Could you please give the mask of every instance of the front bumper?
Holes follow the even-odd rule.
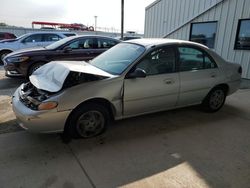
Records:
[[[4,68],[6,72],[5,73],[6,76],[10,77],[14,77],[23,76],[19,71],[17,66],[16,65],[11,63],[6,63],[4,60]]]
[[[66,121],[70,111],[64,111],[58,112],[57,109],[50,110],[46,111],[35,111],[30,109],[23,104],[19,99],[19,94],[21,87],[21,85],[15,92],[12,98],[12,106],[14,113],[15,113],[18,124],[23,128],[31,132],[42,133],[46,133],[63,132]]]

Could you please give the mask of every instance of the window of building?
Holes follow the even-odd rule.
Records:
[[[237,31],[236,39],[235,44],[235,49],[250,50],[250,19],[245,19],[243,20],[239,20]]]
[[[204,45],[205,45],[210,48],[214,48],[216,33],[217,27],[217,23],[216,21],[214,22],[209,22],[197,23],[193,23],[191,24],[190,39],[188,40],[195,42],[200,43]]]
[[[178,49],[179,55],[180,67],[180,71],[190,71],[194,70],[207,69],[216,68],[217,66],[213,60],[205,53],[202,51],[195,48],[187,47],[179,47]]]

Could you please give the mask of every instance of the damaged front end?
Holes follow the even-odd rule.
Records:
[[[44,102],[46,100],[52,95],[54,94],[54,93],[43,90],[37,88],[30,82],[29,82],[22,85],[19,91],[19,100],[27,107],[32,110],[36,110],[34,111],[41,110],[49,110],[57,107],[57,102],[54,101]]]
[[[57,107],[57,105],[58,105],[56,101],[45,101],[47,100],[51,97],[68,88],[84,83],[101,80],[106,78],[108,77],[102,76],[89,74],[78,72],[71,71],[67,76],[60,90],[55,92],[51,92],[46,90],[40,89],[39,89],[30,82],[25,83],[21,86],[19,94],[20,100],[24,105],[30,109],[37,111],[42,110],[49,110]]]

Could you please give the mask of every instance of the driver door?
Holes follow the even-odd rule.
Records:
[[[176,71],[176,55],[175,51],[173,47],[162,47],[152,51],[137,64],[136,66],[132,68],[130,72],[132,72],[138,68],[143,69],[146,73],[146,78],[125,78],[124,83],[124,96],[123,100],[124,106],[124,116],[132,116],[146,113],[159,111],[172,108],[176,106],[177,101],[179,93],[179,75]]]

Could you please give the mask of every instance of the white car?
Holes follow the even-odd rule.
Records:
[[[103,132],[112,118],[116,120],[150,113],[193,105],[202,104],[205,110],[211,112],[217,112],[223,105],[227,96],[235,92],[240,86],[242,69],[240,65],[227,62],[214,52],[203,45],[187,41],[164,39],[137,39],[120,43],[94,59],[89,63],[71,61],[71,62],[62,61],[49,63],[36,70],[30,77],[30,83],[22,84],[16,91],[12,100],[13,108],[20,126],[28,130],[35,132],[47,133],[52,132],[64,132],[72,137],[79,136],[85,138],[95,136]]]
[[[15,39],[9,39],[0,41],[0,63],[2,63],[2,59],[8,54],[14,51],[21,49],[35,47],[44,47],[54,42],[66,37],[76,35],[75,33],[69,32],[37,32],[35,33],[29,33],[21,36]]]

